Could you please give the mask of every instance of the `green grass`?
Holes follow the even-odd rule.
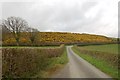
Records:
[[[114,78],[117,78],[118,76],[118,69],[115,67],[113,67],[105,61],[103,60],[97,59],[92,57],[92,56],[81,53],[74,47],[72,47],[72,50],[78,55],[89,62],[90,63],[98,68],[102,71],[106,73]]]
[[[80,46],[78,47],[82,48],[93,51],[98,51],[105,52],[118,54],[118,48],[120,48],[120,44],[108,44],[106,45],[94,45],[84,46]]]
[[[42,78],[47,78],[48,76],[48,78],[53,74],[54,74],[55,71],[61,68],[67,63],[68,63],[68,60],[66,48],[65,47],[64,53],[59,57],[57,57],[49,58],[49,62],[48,63],[47,68],[40,72],[35,76],[33,77]]]

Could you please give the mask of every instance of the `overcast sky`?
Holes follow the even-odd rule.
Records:
[[[69,32],[86,33],[95,34],[108,36],[111,37],[117,37],[118,35],[118,0],[43,0],[29,1],[27,0],[27,2],[21,1],[20,3],[20,0],[16,0],[13,2],[14,1],[8,2],[8,1],[0,3],[0,9],[3,11],[0,11],[1,14],[2,12],[2,18],[0,15],[0,18],[5,19],[8,17],[13,16],[20,17],[24,19],[28,22],[28,24],[35,28],[39,29],[40,31],[44,31],[63,32]]]

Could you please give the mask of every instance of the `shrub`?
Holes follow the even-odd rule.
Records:
[[[3,41],[4,45],[16,45],[16,40],[13,38],[8,38],[10,39],[5,39],[7,40]]]
[[[31,41],[29,39],[22,37],[21,36],[19,43],[19,44],[23,46],[23,45],[27,45],[25,46],[30,45]]]
[[[37,73],[41,71],[47,67],[49,63],[49,59],[53,57],[57,57],[61,55],[63,53],[64,49],[64,45],[59,46],[61,47],[55,48],[47,48],[49,49],[41,48],[31,48],[33,47],[29,48],[2,48],[2,64],[3,70],[2,72],[3,78],[22,78],[26,77],[30,78],[30,77],[35,75]]]

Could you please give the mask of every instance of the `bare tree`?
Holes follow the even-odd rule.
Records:
[[[18,45],[19,45],[19,41],[21,33],[22,32],[26,29],[24,28],[29,26],[28,25],[26,21],[19,17],[8,17],[7,20],[3,20],[2,22],[2,26],[6,27],[9,31],[10,29],[10,31],[13,35],[16,40],[17,44]]]
[[[29,38],[33,46],[36,36],[37,36],[37,32],[40,32],[38,30],[30,27],[25,30],[28,32],[29,32]]]

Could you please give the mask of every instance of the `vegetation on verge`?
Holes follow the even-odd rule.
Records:
[[[80,49],[78,46],[73,46],[72,48],[74,52],[84,59],[91,63],[93,65],[100,69],[102,71],[106,73],[114,78],[118,78],[118,61],[117,54],[113,54],[117,56],[116,57],[107,53],[103,53],[94,51],[90,52],[92,51],[88,51]],[[110,60],[111,59],[113,60]]]
[[[42,48],[37,48],[31,47],[27,48],[23,47],[25,48],[2,48],[2,74],[3,78],[31,78],[31,77],[36,75],[37,74],[50,67],[54,67],[54,65],[59,63],[60,64],[65,64],[67,61],[67,59],[64,53],[65,47],[64,45],[59,46],[61,47],[53,48],[46,48],[48,49]],[[53,61],[57,59],[58,59],[59,58],[58,62]]]
[[[55,72],[63,67],[64,67],[64,66],[68,61],[67,52],[65,47],[64,53],[60,56],[59,57],[55,57],[49,58],[49,64],[46,68],[45,70],[44,68],[44,70],[40,72],[36,75],[33,77],[42,78],[50,78],[53,74],[54,76]]]

